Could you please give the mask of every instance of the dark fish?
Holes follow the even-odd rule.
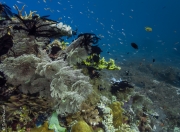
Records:
[[[131,45],[134,49],[138,49],[138,45],[135,43],[131,43]]]
[[[108,51],[107,53],[109,54],[111,52]]]
[[[153,62],[155,62],[155,59],[153,59]]]

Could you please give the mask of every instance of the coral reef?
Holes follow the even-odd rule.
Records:
[[[4,82],[2,84],[3,88],[2,93],[4,97],[9,98],[7,102],[4,98],[2,103],[6,109],[6,117],[8,118],[7,125],[13,127],[8,129],[10,130],[25,131],[35,126],[35,121],[39,118],[40,114],[54,110],[56,111],[58,115],[65,116],[68,114],[72,114],[80,110],[81,103],[93,92],[92,86],[89,82],[89,77],[84,75],[81,71],[81,69],[75,69],[70,65],[74,65],[78,61],[70,62],[73,58],[75,56],[83,57],[82,60],[89,54],[86,53],[90,50],[92,43],[98,43],[92,38],[97,38],[92,34],[88,35],[90,38],[84,38],[84,35],[79,36],[69,47],[66,42],[60,41],[56,39],[65,36],[71,37],[72,31],[71,27],[49,19],[48,16],[40,16],[31,11],[29,15],[21,16],[25,6],[20,10],[15,6],[18,11],[18,15],[16,14],[13,16],[11,22],[7,21],[4,21],[5,25],[0,25],[1,28],[8,29],[7,31],[3,31],[0,37],[1,43],[1,58],[0,69]],[[88,122],[95,125],[95,116],[98,117],[98,111],[94,109],[92,111],[92,119]],[[47,123],[41,128],[30,129],[33,131],[52,131],[47,129]],[[10,94],[10,85],[16,93]],[[50,42],[50,38],[56,38],[51,44]],[[82,54],[77,54],[80,50]],[[100,122],[97,117],[97,122]],[[17,94],[20,93],[21,92],[24,94]],[[51,124],[52,129],[52,121]]]
[[[46,45],[50,42],[50,38],[58,38],[64,36],[71,36],[72,32],[71,28],[55,21],[48,19],[48,16],[40,16],[36,15],[32,12],[30,12],[30,16],[26,17],[23,17],[22,14],[23,7],[21,11],[16,7],[18,10],[18,14],[19,15],[15,14],[12,20],[11,25],[12,27],[9,32],[13,34],[13,42],[12,53],[9,53],[5,56],[0,65],[0,72],[1,70],[8,81],[6,82],[18,87],[20,91],[26,94],[32,94],[39,93],[40,95],[50,99],[54,104],[53,110],[54,109],[61,115],[65,115],[69,113],[73,113],[78,111],[81,104],[87,97],[92,91],[92,85],[88,82],[90,78],[86,76],[79,70],[72,68],[61,54],[57,54],[57,58],[55,57],[53,61],[49,56],[46,50]],[[69,48],[65,48],[66,43],[56,40],[53,42],[59,44],[58,46],[62,49],[63,53],[68,53]],[[84,41],[80,42],[73,50],[77,50],[79,47],[82,48],[84,47]],[[92,41],[86,41],[86,45],[91,46]],[[4,25],[8,27],[10,25]],[[87,50],[87,48],[83,50]],[[88,36],[91,37],[91,35]]]
[[[25,14],[23,17],[24,5],[21,10],[15,5],[18,14],[12,13],[7,5],[0,3],[0,13],[2,17],[0,24],[1,31],[0,38],[0,106],[0,118],[6,118],[6,124],[0,119],[0,123],[4,125],[9,132],[13,131],[17,131],[21,132],[26,131],[43,131],[47,132],[56,131],[61,131],[82,132],[137,132],[154,131],[158,123],[162,126],[167,125],[167,119],[158,120],[159,114],[155,113],[156,106],[151,105],[154,103],[161,102],[162,110],[166,110],[168,116],[168,120],[174,120],[171,130],[177,131],[174,127],[179,125],[179,107],[173,107],[179,104],[179,87],[170,85],[177,79],[179,79],[179,72],[171,68],[166,69],[164,73],[151,66],[147,66],[143,67],[143,65],[136,67],[130,64],[130,68],[124,64],[121,72],[107,72],[107,70],[119,70],[122,68],[114,64],[115,60],[111,59],[107,62],[104,57],[100,58],[101,49],[97,44],[100,39],[94,33],[87,33],[79,34],[77,38],[70,44],[66,42],[62,39],[63,36],[70,37],[74,34],[71,27],[65,24],[50,19],[49,16],[40,16],[34,11],[30,11],[29,15]],[[170,83],[169,86],[160,80],[165,80]],[[148,72],[150,76],[143,76]],[[168,97],[170,92],[174,96]],[[137,75],[137,69],[141,71]],[[156,74],[158,77],[152,79]],[[120,78],[118,81],[114,78]],[[157,90],[161,95],[156,92]],[[153,73],[151,70],[155,70]]]

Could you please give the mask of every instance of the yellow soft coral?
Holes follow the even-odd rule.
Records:
[[[115,102],[112,103],[112,105],[111,103],[109,107],[111,108],[113,116],[113,124],[115,128],[118,128],[122,125],[123,121],[123,110],[121,106],[121,103],[117,101]]]
[[[115,65],[115,61],[112,59],[110,59],[109,63],[108,61],[108,65],[107,69],[112,70],[120,70],[120,67],[119,67]]]
[[[100,62],[93,62],[93,56],[95,55],[92,55],[90,56],[85,60],[83,62],[86,66],[90,66],[95,68],[99,70],[105,69],[112,70],[120,70],[121,68],[115,65],[115,61],[112,59],[111,58],[108,62],[104,60],[106,59],[103,57],[103,58],[98,61]]]

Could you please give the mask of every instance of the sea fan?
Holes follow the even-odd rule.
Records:
[[[34,55],[32,54],[28,55],[23,55],[16,58],[12,57],[6,58],[5,61],[4,59],[0,65],[0,71],[2,71],[4,73],[7,80],[7,82],[12,83],[10,84],[16,85],[23,84],[31,80],[31,79],[35,73],[36,67],[38,62],[42,61]]]

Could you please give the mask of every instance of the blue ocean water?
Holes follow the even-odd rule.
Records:
[[[1,2],[6,4],[11,7],[13,12],[16,13],[18,12],[12,6],[17,5],[20,10],[23,5],[26,5],[25,10],[28,15],[30,11],[37,11],[37,14],[42,15],[50,15],[51,19],[59,21],[71,26],[74,30],[78,29],[78,33],[92,32],[99,36],[101,40],[98,45],[102,48],[103,52],[101,55],[107,58],[111,58],[116,59],[120,62],[125,61],[133,61],[133,59],[139,58],[140,60],[145,59],[149,62],[152,62],[152,59],[156,59],[156,63],[160,63],[162,62],[171,65],[179,66],[180,42],[179,38],[180,34],[180,15],[179,17],[180,7],[179,9],[180,1],[178,0],[169,1],[167,0],[150,0],[152,1],[144,0],[114,0],[110,1],[104,0],[80,0],[76,1],[70,0],[23,0],[19,1],[1,0]],[[136,43],[140,49],[137,50],[133,49],[130,44],[133,42]],[[145,29],[147,26],[152,28],[153,32],[146,32]],[[66,40],[71,42],[72,39]]]

